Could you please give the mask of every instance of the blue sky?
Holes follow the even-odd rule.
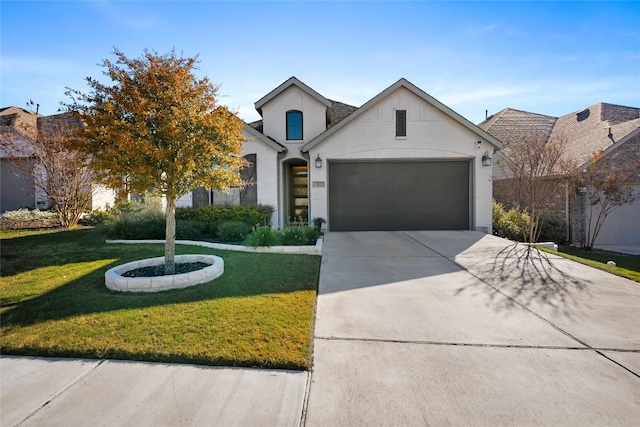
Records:
[[[200,55],[199,76],[207,76],[220,87],[220,102],[231,106],[246,122],[260,118],[252,104],[289,77],[294,75],[328,98],[359,106],[403,76],[474,123],[484,120],[486,109],[491,114],[508,107],[557,116],[567,114],[600,102],[640,107],[640,2],[282,2],[54,1],[4,1],[0,4],[1,30],[0,106],[24,106],[31,99],[40,104],[40,113],[55,114],[64,98],[65,86],[86,91],[85,76],[101,77],[102,68],[98,65],[104,58],[111,58],[114,45],[130,57],[138,57],[146,47],[164,54],[173,48],[187,56]]]

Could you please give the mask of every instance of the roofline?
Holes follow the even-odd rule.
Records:
[[[606,156],[634,137],[640,135],[640,126],[622,138],[617,142],[608,147],[602,154],[597,161],[599,161]],[[579,170],[583,170],[589,166],[591,162],[591,159],[589,159],[579,167]]]
[[[402,78],[371,99],[355,111],[335,125],[312,140],[302,146],[300,150],[305,153],[363,114],[374,105],[394,91],[401,87],[404,87],[431,105],[471,131],[500,149],[505,145],[499,140],[483,130],[422,90],[404,78]]]
[[[287,148],[281,144],[280,144],[261,133],[248,124],[242,120],[243,126],[243,130],[246,130],[249,134],[272,148],[278,152],[283,153],[287,152]]]
[[[256,110],[262,115],[262,107],[291,86],[296,86],[317,100],[328,108],[332,106],[331,102],[326,98],[294,76],[292,76],[284,82],[274,89],[257,101],[254,104]]]

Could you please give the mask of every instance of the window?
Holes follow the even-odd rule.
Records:
[[[302,111],[288,111],[286,114],[286,140],[303,140],[303,126]]]
[[[396,110],[396,137],[406,137],[407,135],[406,122],[406,110]]]

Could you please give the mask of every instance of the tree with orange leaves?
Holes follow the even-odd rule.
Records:
[[[175,270],[175,208],[178,197],[198,187],[224,190],[242,185],[239,170],[245,164],[242,156],[242,123],[232,111],[216,102],[217,88],[207,78],[197,79],[194,74],[198,57],[188,58],[178,57],[174,51],[164,55],[146,49],[140,58],[131,59],[115,48],[116,61],[104,60],[102,65],[105,69],[102,73],[112,81],[109,85],[90,77],[86,79],[91,91],[87,93],[69,89],[70,103],[64,105],[67,109],[78,113],[85,125],[81,128],[79,141],[92,159],[92,166],[99,178],[107,185],[117,189],[126,180],[129,189],[142,193],[157,192],[166,197],[165,274],[173,274]]]
[[[613,170],[606,167],[606,163],[602,161],[605,151],[601,150],[593,154],[587,167],[577,176],[577,182],[584,188],[587,207],[585,237],[584,247],[589,250],[593,248],[606,218],[615,210],[622,206],[633,203],[640,198],[640,193],[635,193],[632,187],[626,184],[633,177],[633,172],[628,170]]]

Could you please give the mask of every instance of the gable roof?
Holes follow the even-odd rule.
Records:
[[[16,132],[25,137],[34,138],[37,136],[37,120],[43,116],[19,107],[10,106],[8,107],[0,108],[0,130],[4,132]]]
[[[367,102],[338,123],[301,147],[301,152],[307,152],[312,148],[360,116],[380,101],[399,88],[404,87],[464,127],[476,134],[481,138],[486,140],[498,148],[502,148],[505,145],[495,137],[486,132],[422,90],[404,78],[403,77]]]
[[[640,134],[640,119],[635,119],[630,122],[635,122],[635,129],[624,136],[604,150],[598,161],[603,159],[610,153],[614,151],[619,147]],[[591,162],[591,157],[582,163],[579,169],[581,170],[586,168]]]
[[[352,106],[338,101],[330,100],[332,105],[329,111],[328,122],[327,127],[332,127],[358,109],[358,107]]]
[[[263,134],[254,127],[254,124],[257,124],[258,122],[247,123],[243,121],[243,130],[254,138],[260,141],[279,152],[284,153],[287,151],[287,148]],[[259,122],[260,126],[262,123],[260,120]]]
[[[556,117],[549,116],[508,108],[506,108],[488,118],[477,126],[504,142],[514,141],[532,138],[547,142],[552,132],[557,119]]]
[[[255,103],[254,106],[261,116],[262,114],[262,107],[290,87],[295,86],[303,91],[324,105],[328,108],[332,106],[331,101],[321,95],[310,87],[305,84],[294,76],[293,76],[271,91]]]
[[[554,140],[564,140],[564,158],[578,165],[587,163],[593,154],[601,150],[607,150],[614,149],[621,140],[627,140],[628,135],[640,128],[640,108],[603,103],[599,103],[578,111],[567,114],[557,118],[529,112],[507,108],[493,115],[478,125],[496,137],[506,142],[526,141],[533,138],[547,142]]]

